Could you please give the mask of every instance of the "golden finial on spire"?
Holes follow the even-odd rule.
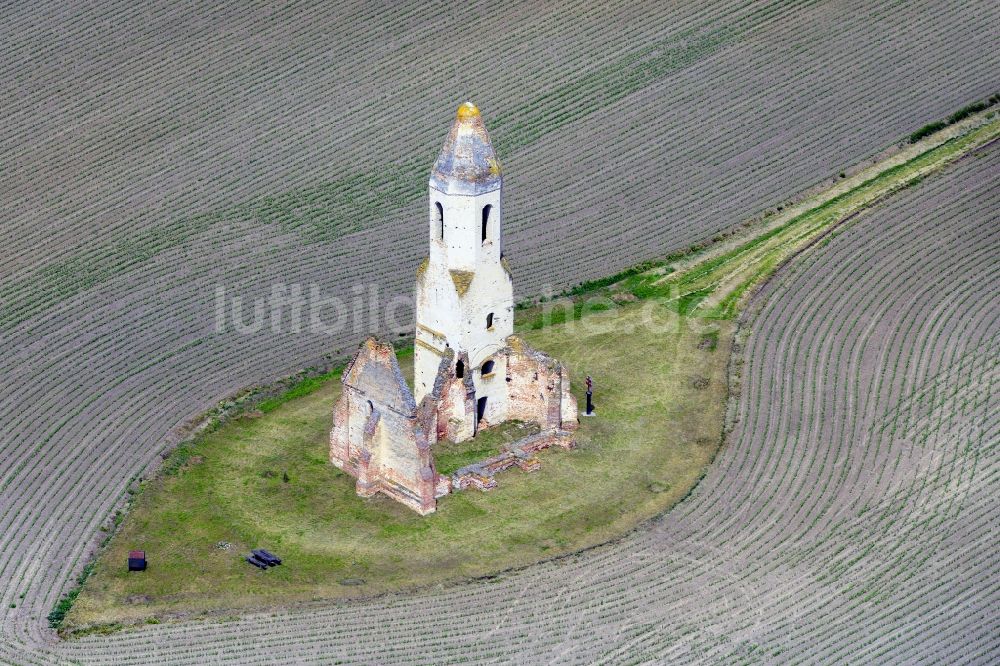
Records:
[[[465,102],[458,107],[456,116],[460,120],[464,120],[474,118],[480,116],[480,112],[477,106],[470,102]]]

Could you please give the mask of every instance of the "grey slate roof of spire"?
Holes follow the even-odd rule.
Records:
[[[431,173],[430,186],[446,194],[476,195],[500,189],[502,178],[501,169],[479,110],[474,104],[467,102],[458,107],[456,118]]]

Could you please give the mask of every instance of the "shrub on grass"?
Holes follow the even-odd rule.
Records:
[[[974,114],[984,110],[995,104],[1000,103],[1000,94],[991,95],[986,101],[975,102],[964,107],[951,114],[946,121],[939,121],[927,124],[912,133],[909,138],[909,143],[914,143],[927,136],[947,127],[948,125],[957,123]]]
[[[988,104],[984,102],[976,102],[960,109],[951,115],[948,119],[949,124],[954,124],[980,111],[985,110],[988,106]]]
[[[909,138],[910,143],[915,143],[921,139],[947,127],[947,123],[943,121],[937,121],[923,126],[911,134]]]

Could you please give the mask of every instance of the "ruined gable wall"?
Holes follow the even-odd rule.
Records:
[[[432,395],[437,413],[437,440],[446,439],[456,442],[465,441],[475,435],[475,391],[468,356],[464,351],[456,354],[451,349],[448,354],[441,362]],[[463,364],[463,377],[459,378],[456,374],[456,365],[459,361]]]
[[[475,434],[475,419],[476,415],[475,400],[475,393],[472,383],[471,377],[467,375],[464,379],[454,378],[449,380],[438,404],[438,439],[445,439],[455,442],[461,442],[472,438]]]
[[[505,351],[507,358],[508,418],[538,423],[543,430],[574,430],[577,426],[577,411],[575,399],[570,392],[569,374],[561,363],[544,353],[532,348],[516,336],[510,336]]]
[[[357,490],[360,495],[367,496],[382,492],[422,513],[434,511],[434,491],[437,478],[429,446],[435,437],[432,430],[429,434],[400,370],[391,344],[382,343],[370,338],[361,347],[342,377],[343,392],[334,409],[334,427],[331,433],[330,459],[333,463],[358,479]],[[436,416],[430,415],[429,422],[434,423]]]
[[[426,433],[418,422],[416,413],[401,414],[390,406],[379,406],[380,418],[375,431],[371,437],[371,443],[368,447],[371,452],[369,470],[373,477],[380,479],[390,479],[399,484],[419,484],[423,468],[429,464],[429,446]]]
[[[353,461],[350,449],[349,420],[351,412],[350,401],[345,390],[335,404],[333,416],[333,425],[330,438],[330,459],[335,465],[356,476],[357,472],[356,452]]]

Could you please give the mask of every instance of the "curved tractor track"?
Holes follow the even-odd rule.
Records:
[[[902,193],[796,263],[768,286],[747,324],[737,422],[729,443],[693,496],[653,526],[608,546],[487,582],[342,606],[290,610],[226,621],[181,623],[60,643],[44,617],[77,576],[130,479],[154,467],[161,451],[182,436],[180,425],[243,386],[280,377],[361,336],[213,333],[213,285],[252,300],[278,282],[319,283],[326,293],[345,293],[362,280],[406,294],[424,244],[423,181],[454,101],[478,92],[495,114],[511,190],[510,251],[523,293],[597,276],[702,239],[875,152],[914,128],[995,91],[997,3],[678,3],[668,11],[631,3],[610,22],[615,3],[586,11],[556,2],[548,12],[446,16],[434,8],[403,11],[392,41],[363,28],[379,17],[361,4],[342,16],[219,9],[198,18],[110,5],[79,12],[31,3],[4,10],[3,105],[0,301],[0,663],[358,662],[636,663],[655,659],[838,662],[987,662],[998,652],[998,573],[992,500],[998,475],[996,403],[1000,163],[995,146]],[[494,49],[503,66],[484,68],[467,57],[481,47],[482,23],[504,25]],[[374,188],[382,199],[362,202],[342,194]],[[337,59],[338,50],[373,49],[349,64]],[[331,228],[308,217],[312,204],[337,223]],[[465,34],[443,53],[437,35]],[[414,154],[420,167],[391,166]]]

